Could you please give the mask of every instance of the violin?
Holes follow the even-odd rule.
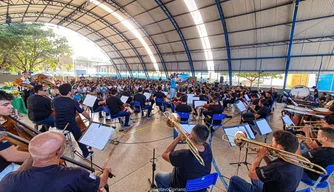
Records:
[[[19,147],[26,150],[23,151],[28,151],[28,149],[29,141],[18,136],[17,136],[5,131],[0,131],[0,141],[5,140]],[[66,162],[68,162],[75,165],[85,169],[92,172],[96,172],[94,168],[82,163],[70,158],[65,156],[61,156],[60,159],[62,160],[60,163],[66,166]],[[96,168],[100,171],[103,171],[102,168],[94,164]],[[116,176],[111,173],[109,173],[108,177],[111,178]],[[104,187],[107,192],[109,192],[109,186],[107,185]]]
[[[203,108],[207,110],[210,109],[208,108],[216,104],[212,103],[210,103],[208,104],[203,105]]]

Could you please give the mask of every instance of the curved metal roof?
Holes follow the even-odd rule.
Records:
[[[334,65],[332,57],[334,50],[334,0],[205,0],[196,0],[196,5],[203,21],[211,48],[215,71],[256,71],[260,69],[264,71],[286,71],[287,59],[291,65],[287,68],[293,71],[318,71],[321,64],[322,71],[334,71]],[[118,18],[98,5],[85,0],[6,0],[0,2],[0,22],[5,24],[7,12],[11,18],[11,22],[39,22],[50,23],[66,27],[83,35],[98,45],[109,57],[118,72],[127,71],[132,77],[132,71],[144,71],[148,77],[148,71],[156,71],[152,59],[142,43]],[[99,0],[100,3],[122,16],[127,22],[131,23],[143,38],[152,52],[161,73],[165,73],[173,71],[185,71],[190,72],[207,71],[207,60],[205,55],[208,50],[203,49],[201,36],[197,31],[198,27],[192,18],[194,11],[189,12],[184,0]],[[291,34],[293,24],[295,27],[294,32]],[[288,58],[290,44],[292,49]],[[298,13],[296,9],[296,2],[298,5]],[[296,18],[294,23],[294,14]]]

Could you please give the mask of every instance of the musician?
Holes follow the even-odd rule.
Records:
[[[162,103],[158,102],[156,102],[156,105],[159,107],[160,111],[165,112],[166,109],[165,104],[166,95],[161,91],[162,89],[162,87],[160,86],[158,86],[158,91],[156,93],[155,92],[153,96],[156,98],[160,98],[162,99]],[[175,96],[175,93],[174,94],[174,95],[170,95],[171,98]],[[175,89],[173,90],[175,91]]]
[[[250,112],[248,112],[242,115],[242,121],[245,122],[252,124],[254,119],[258,119],[265,118],[270,114],[270,110],[268,106],[268,103],[266,99],[261,99],[258,104],[260,108],[256,113]]]
[[[293,164],[286,162],[282,159],[278,158],[272,161],[268,158],[267,153],[267,148],[263,147],[264,148],[257,148],[255,149],[258,153],[248,173],[248,175],[253,183],[251,184],[241,178],[237,176],[231,177],[228,189],[228,192],[253,192],[266,191],[264,192],[280,191],[284,192],[291,191],[296,191],[303,174],[303,168]],[[272,147],[294,153],[298,150],[298,140],[295,135],[287,131],[280,130],[273,133],[272,142]],[[265,161],[267,165],[260,167],[262,160],[266,160]]]
[[[252,106],[251,107],[256,111],[260,109],[259,105],[258,105],[260,100],[259,99],[256,93],[255,95],[254,92],[251,96],[251,104]]]
[[[93,107],[93,111],[94,113],[99,112],[99,118],[103,118],[102,113],[103,109],[104,110],[103,106],[101,106],[98,104],[101,100],[99,98],[97,94],[97,90],[96,87],[92,87],[91,90],[90,94],[97,97],[97,98],[94,103]],[[109,113],[106,113],[106,116],[109,116]]]
[[[205,123],[209,126],[212,122],[212,118],[214,114],[220,114],[224,112],[224,108],[219,102],[219,98],[217,97],[213,97],[213,102],[210,106],[210,103],[208,109],[203,111],[203,115],[205,116]],[[218,121],[213,121],[213,124],[219,124],[222,122]]]
[[[181,98],[181,104],[176,105],[175,111],[177,112],[181,112],[190,113],[192,110],[191,106],[187,105],[187,95],[182,95]],[[188,119],[181,119],[181,121],[188,121]]]
[[[150,114],[152,110],[152,105],[147,105],[145,104],[146,102],[149,98],[145,98],[147,97],[144,95],[143,96],[143,92],[142,88],[138,88],[138,92],[134,97],[134,101],[136,101],[140,102],[141,107],[142,111],[142,116],[144,116],[144,114],[143,110],[147,109],[148,110],[147,115],[147,119],[151,119]]]
[[[23,170],[32,165],[28,163],[23,165],[20,169],[20,165],[16,164],[17,163],[21,163],[25,161],[28,161],[29,155],[29,153],[21,151],[18,151],[17,148],[7,141],[6,140],[2,140],[1,142],[0,140],[0,182],[4,176],[11,172],[18,170]],[[13,107],[11,103],[13,98],[13,96],[12,95],[0,90],[0,116],[7,116],[11,114],[13,109]],[[0,125],[0,131],[6,131],[4,127]],[[4,190],[2,191],[6,191],[8,190]]]
[[[173,97],[175,97],[176,91],[176,80],[175,76],[171,75],[170,86],[170,102],[171,102]]]
[[[329,111],[324,112],[314,111],[308,112],[312,114],[323,115],[327,115],[325,116],[329,115],[333,115],[334,113],[334,103],[329,107]]]
[[[319,96],[318,90],[316,86],[311,87],[314,89],[313,96],[313,102],[316,102]]]
[[[187,181],[188,180],[196,179],[206,175],[210,174],[211,168],[212,157],[212,153],[211,149],[209,145],[206,141],[209,135],[209,130],[203,125],[198,124],[194,127],[189,136],[189,138],[198,150],[199,154],[202,158],[206,166],[201,165],[189,149],[175,150],[178,142],[182,140],[182,134],[179,135],[167,148],[162,154],[162,158],[173,165],[174,167],[172,172],[161,172],[156,174],[155,179],[159,191],[166,191],[170,188],[178,189],[184,189]],[[207,191],[206,190],[201,191]]]
[[[125,117],[125,122],[123,126],[125,128],[129,128],[132,126],[130,125],[129,124],[130,116],[129,112],[124,111],[123,112],[122,107],[128,106],[128,104],[124,104],[117,96],[117,91],[116,89],[112,89],[111,91],[111,95],[107,100],[99,102],[99,105],[107,105],[110,110],[110,115],[113,116]],[[122,129],[119,131],[123,131]]]
[[[27,89],[23,87],[21,87],[21,89],[23,92],[23,99],[26,106],[27,108],[27,98],[28,98],[30,94],[30,90]],[[23,70],[22,75],[20,79],[24,82],[21,83],[29,84],[31,83],[28,76],[29,75],[25,70],[24,72]]]
[[[302,156],[306,157],[308,159],[313,163],[319,165],[324,168],[325,168],[330,165],[334,165],[334,130],[333,128],[329,128],[325,127],[327,128],[320,128],[318,132],[317,139],[317,140],[321,145],[321,147],[316,148],[302,154]],[[309,181],[315,183],[315,181],[319,178],[319,174],[309,171],[305,169],[304,174],[302,178],[303,181]],[[301,150],[298,150],[297,154],[301,154]],[[324,181],[328,177],[324,177],[321,181]]]
[[[47,131],[49,127],[54,127],[54,117],[50,114],[52,114],[51,101],[50,99],[46,97],[47,93],[47,88],[42,85],[35,85],[34,90],[35,94],[32,95],[28,97],[27,101],[28,109],[28,117],[34,124],[39,125],[43,125],[40,131],[43,132]]]
[[[81,168],[75,167],[67,167],[59,166],[60,157],[63,153],[65,148],[65,138],[63,134],[58,132],[50,131],[37,135],[30,141],[29,150],[33,160],[33,167],[27,170],[20,172],[13,172],[7,175],[0,183],[0,191],[32,191],[36,192],[55,191],[69,191],[92,192],[104,187],[107,182],[108,176],[110,172],[110,168],[106,168],[100,176],[97,176]]]
[[[64,84],[60,86],[59,87],[59,91],[61,95],[61,96],[54,99],[52,103],[55,113],[55,124],[57,128],[63,130],[68,122],[69,124],[66,130],[68,130],[72,133],[80,148],[82,152],[84,157],[88,157],[89,153],[87,146],[79,142],[78,142],[80,138],[82,135],[81,130],[76,121],[76,112],[81,113],[84,117],[90,121],[91,121],[91,119],[88,113],[83,110],[80,106],[79,103],[71,98],[71,85],[69,84]]]

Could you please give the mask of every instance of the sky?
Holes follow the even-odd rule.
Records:
[[[72,47],[73,53],[73,59],[78,58],[76,57],[83,56],[89,58],[99,58],[101,62],[102,61],[108,61],[108,58],[100,48],[87,38],[83,36],[78,33],[71,30],[63,27],[50,24],[46,24],[47,28],[52,28],[56,34],[62,36],[66,37],[68,41],[70,46]]]

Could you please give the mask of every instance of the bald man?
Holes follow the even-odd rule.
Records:
[[[5,140],[1,141],[0,142],[0,181],[7,174],[13,171],[17,171],[20,166],[20,165],[16,163],[21,163],[28,159],[29,155],[29,153],[28,152],[18,151],[15,146],[12,145],[12,144]],[[3,91],[0,91],[0,117],[10,115],[12,112],[13,107],[11,103],[12,103],[13,96]],[[0,125],[0,131],[6,131],[5,128]],[[28,165],[29,163],[24,165],[29,167],[31,166],[31,160],[30,162],[30,166]],[[26,169],[26,166],[21,168]]]
[[[49,191],[66,192],[70,191],[91,192],[95,192],[106,185],[110,169],[106,168],[100,176],[96,176],[81,168],[67,167],[59,166],[59,160],[65,149],[65,138],[63,134],[58,132],[49,131],[36,136],[30,141],[29,150],[33,160],[33,165],[30,169],[20,172],[13,172],[6,175],[0,183],[0,191],[27,191],[42,192]]]

